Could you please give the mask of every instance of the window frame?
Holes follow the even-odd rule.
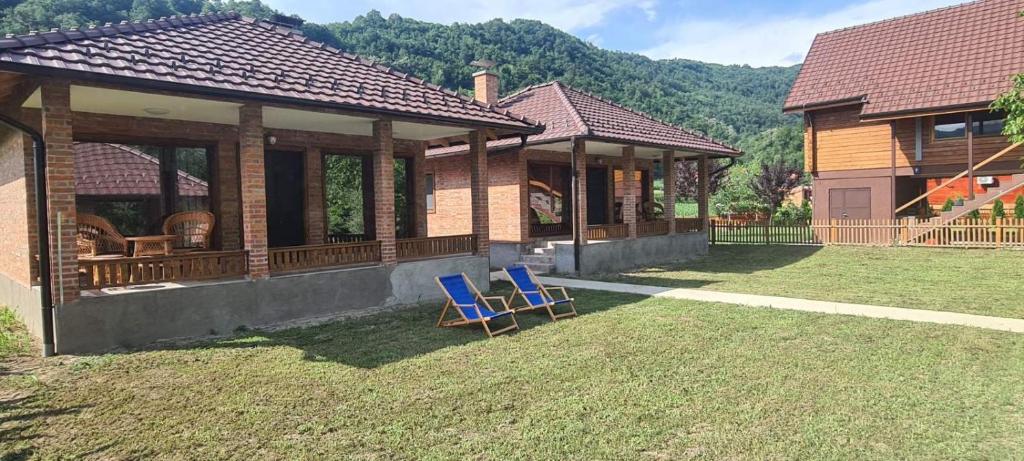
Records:
[[[931,130],[931,138],[933,142],[939,142],[955,140],[962,140],[967,138],[967,113],[954,113],[952,114],[946,114],[936,115],[932,117]],[[948,136],[942,137],[938,136],[938,131],[937,127],[940,126],[939,118],[956,116],[960,115],[961,121],[957,123],[944,123],[941,125],[946,125],[963,124],[963,133],[958,136]]]

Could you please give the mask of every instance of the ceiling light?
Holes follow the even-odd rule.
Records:
[[[170,113],[169,109],[158,107],[148,107],[143,109],[144,112],[150,115],[166,115]]]

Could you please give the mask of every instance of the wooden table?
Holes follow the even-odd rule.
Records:
[[[133,257],[146,256],[172,255],[172,245],[177,236],[173,235],[155,235],[149,236],[127,237],[126,240],[132,243],[134,248],[133,253]]]

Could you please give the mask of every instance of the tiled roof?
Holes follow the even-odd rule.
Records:
[[[739,150],[682,128],[671,125],[594,95],[570,87],[557,81],[529,87],[500,100],[496,106],[523,114],[544,124],[545,132],[528,136],[527,143],[533,145],[564,140],[574,136],[628,144],[636,144],[668,149],[734,156],[740,154]],[[500,148],[518,145],[518,140],[507,139],[488,142],[488,148]],[[430,149],[429,155],[440,155],[466,149],[463,145],[458,147]]]
[[[74,143],[75,161],[75,189],[77,195],[94,196],[157,196],[161,195],[159,161],[154,157],[124,145],[101,143]],[[177,176],[178,195],[182,196],[201,197],[209,195],[208,183],[179,169]]]
[[[462,125],[478,125],[517,131],[537,132],[541,130],[532,121],[500,109],[491,108],[448,90],[364,59],[313,41],[290,29],[267,22],[242,17],[234,12],[165,18],[141,23],[123,23],[85,29],[59,30],[0,39],[0,67],[27,72],[40,67],[112,78],[130,79],[134,82],[184,85],[244,96],[257,96],[298,103],[310,103],[347,109],[424,118]]]
[[[1024,71],[1024,20],[1018,15],[1024,8],[1024,0],[982,0],[960,5],[820,34],[816,38],[785,103],[786,111],[798,111],[828,104],[866,99],[861,115],[868,117],[899,113],[925,112],[932,109],[986,105],[1011,86],[1011,76]]]

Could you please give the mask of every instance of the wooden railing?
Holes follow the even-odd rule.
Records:
[[[637,236],[648,236],[667,235],[669,232],[669,222],[666,220],[655,220],[651,221],[641,221],[637,222]]]
[[[1019,147],[1024,143],[1018,142],[1006,148],[974,166],[963,171],[957,175],[945,181],[941,184],[901,206],[894,211],[897,215],[915,204],[941,190],[945,190],[948,186],[970,174],[973,171],[978,170],[1000,158]]]
[[[168,282],[197,281],[242,276],[247,273],[247,253],[243,251],[219,251],[215,252],[199,252],[167,256],[141,257],[130,257],[111,259],[95,259],[85,258],[79,259],[80,285],[83,289],[98,289],[111,287],[150,284]]]
[[[566,235],[572,234],[572,227],[571,222],[567,221],[559,223],[548,223],[542,224],[538,223],[530,225],[530,237],[540,237]]]
[[[424,259],[445,256],[476,254],[477,249],[477,236],[472,234],[462,235],[404,239],[397,240],[396,245],[397,259],[404,260]]]
[[[676,218],[675,223],[677,233],[695,233],[703,231],[704,221],[702,218]]]
[[[803,224],[782,225],[765,222],[740,223],[724,221],[711,221],[710,243],[752,244],[763,245],[788,244],[811,245],[880,246],[910,246],[956,248],[1015,248],[1024,249],[1024,219],[1008,219],[988,220],[960,219],[943,223],[936,218],[932,221],[911,219],[887,220],[821,220]]]
[[[370,241],[368,242],[310,245],[276,248],[269,249],[270,272],[286,272],[331,267],[338,267],[376,263],[381,261],[380,241]]]
[[[367,239],[365,234],[331,234],[326,236],[325,243],[333,244],[342,243],[352,243],[365,242]]]
[[[588,226],[587,231],[587,240],[607,240],[628,238],[629,234],[629,227],[625,224],[611,224],[609,225],[596,225]]]

